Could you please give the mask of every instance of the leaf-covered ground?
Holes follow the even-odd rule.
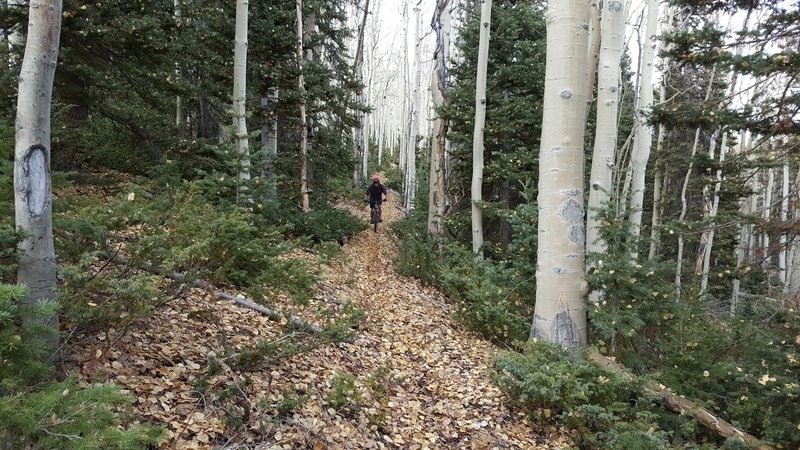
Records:
[[[118,330],[80,337],[80,344],[73,347],[68,359],[70,368],[78,371],[86,382],[110,381],[123,387],[135,398],[134,411],[136,419],[166,426],[169,437],[163,448],[352,449],[451,449],[558,448],[563,446],[555,430],[541,430],[526,421],[525,416],[509,409],[502,394],[491,384],[489,362],[494,348],[453,322],[447,301],[438,293],[394,272],[392,262],[395,243],[387,225],[400,217],[397,196],[391,195],[378,234],[369,229],[350,239],[343,247],[344,256],[322,267],[324,281],[318,285],[318,294],[304,307],[287,302],[275,305],[324,327],[328,322],[323,311],[341,312],[348,302],[365,312],[353,343],[323,344],[293,356],[261,362],[256,369],[244,372],[223,362],[216,372],[209,367],[209,357],[270,340],[286,346],[298,333],[286,332],[283,325],[201,289],[186,289],[183,294],[125,332]],[[368,207],[355,203],[345,206],[367,221]],[[316,256],[298,251],[294,257],[312,259]]]

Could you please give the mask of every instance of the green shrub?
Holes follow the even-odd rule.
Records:
[[[649,401],[640,399],[637,386],[625,381],[615,374],[568,353],[559,347],[540,341],[528,341],[524,347],[524,353],[502,352],[495,361],[495,381],[500,388],[511,400],[513,405],[527,412],[531,418],[540,423],[561,423],[573,430],[580,448],[631,448],[648,449],[665,448],[669,445],[665,433],[661,431]]]
[[[350,237],[366,229],[368,225],[366,220],[357,217],[345,210],[326,205],[317,205],[309,212],[305,214],[298,211],[283,218],[293,224],[293,232],[301,237],[308,239],[314,243],[337,241],[343,237]]]

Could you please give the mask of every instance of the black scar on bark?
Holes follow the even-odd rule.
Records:
[[[23,184],[26,207],[28,214],[33,217],[43,214],[46,208],[48,201],[49,165],[47,148],[40,144],[34,144],[27,149],[21,161],[23,174],[25,178]]]

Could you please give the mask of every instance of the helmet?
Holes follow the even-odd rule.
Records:
[[[375,177],[371,180],[374,182],[380,182],[380,179],[377,177]]]

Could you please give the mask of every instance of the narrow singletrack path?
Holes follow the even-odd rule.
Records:
[[[327,326],[324,312],[330,310],[340,314],[348,304],[365,312],[352,343],[323,344],[292,356],[270,360],[247,373],[236,369],[210,371],[209,358],[268,342],[286,345],[290,336],[305,333],[284,329],[281,324],[201,289],[187,287],[167,304],[125,330],[106,330],[74,337],[65,368],[78,373],[85,382],[113,382],[134,396],[133,412],[136,420],[150,422],[167,428],[166,449],[417,449],[534,449],[561,448],[566,446],[556,429],[542,429],[528,422],[524,414],[512,411],[491,380],[491,357],[498,349],[469,333],[453,319],[449,304],[440,293],[394,271],[393,262],[397,244],[389,226],[402,216],[399,196],[391,192],[377,234],[371,227],[348,240],[339,256],[327,265],[320,264],[314,249],[298,250],[288,257],[305,259],[323,273],[315,295],[305,306],[283,297],[275,306],[323,327]],[[369,206],[354,200],[341,206],[369,222]]]

